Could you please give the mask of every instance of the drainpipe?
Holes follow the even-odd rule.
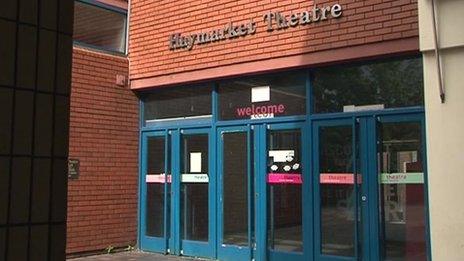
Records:
[[[431,0],[432,8],[433,29],[434,39],[435,55],[437,68],[438,76],[438,80],[439,88],[441,103],[445,103],[445,93],[443,79],[442,63],[441,62],[439,42],[438,35],[437,11],[437,9],[435,4],[435,0]]]
[[[130,71],[131,65],[129,57],[129,34],[130,30],[129,29],[130,25],[131,9],[131,0],[128,0],[127,14],[126,30],[126,47],[126,54],[128,61],[128,72],[127,81],[127,85],[130,89]]]

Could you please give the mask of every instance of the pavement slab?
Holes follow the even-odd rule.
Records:
[[[139,251],[131,251],[129,252],[125,252],[110,254],[106,254],[90,256],[76,258],[68,259],[66,260],[70,261],[197,261],[202,259],[198,259],[183,257],[150,253]]]

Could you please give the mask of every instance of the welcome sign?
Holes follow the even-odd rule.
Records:
[[[184,35],[180,33],[175,33],[169,36],[169,49],[174,51],[179,49],[192,50],[195,45],[200,45],[235,39],[255,34],[258,27],[257,23],[252,18],[249,21],[241,24],[228,23],[222,27],[205,32],[201,32]],[[284,30],[293,27],[295,27],[326,20],[333,18],[339,18],[342,14],[342,8],[340,4],[331,5],[319,8],[315,5],[309,10],[293,13],[289,15],[285,15],[279,12],[269,11],[263,15],[263,20],[269,33],[275,30]]]

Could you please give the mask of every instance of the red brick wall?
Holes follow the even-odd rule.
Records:
[[[117,86],[115,82],[117,74],[128,75],[128,62],[126,58],[92,52],[74,47],[73,55],[72,86],[71,100],[69,158],[80,159],[80,177],[76,180],[69,180],[68,193],[67,254],[74,253],[100,250],[110,246],[123,246],[132,245],[136,242],[137,220],[138,149],[138,101],[136,97],[127,87]]]
[[[281,57],[292,56],[332,49],[412,37],[416,39],[418,35],[417,0],[320,0],[316,1],[302,0],[181,0],[177,1],[165,0],[131,0],[130,36],[130,58],[131,62],[130,73],[132,80],[171,75],[174,80],[176,73]],[[229,40],[195,46],[192,51],[183,50],[171,51],[168,47],[169,36],[174,33],[180,33],[184,35],[221,28],[230,21],[238,24],[252,19],[258,23],[257,33],[239,39]],[[269,11],[279,11],[286,15],[311,9],[315,1],[319,7],[340,3],[343,9],[342,17],[278,31],[268,32],[262,16]],[[315,65],[318,61],[312,61]]]

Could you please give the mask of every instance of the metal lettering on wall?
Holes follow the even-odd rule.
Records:
[[[200,45],[222,41],[230,39],[231,40],[255,34],[258,27],[256,22],[251,18],[248,22],[237,24],[231,22],[222,27],[205,32],[201,32],[184,35],[177,33],[172,34],[169,38],[169,46],[170,50],[176,50],[181,49],[192,50],[195,45]],[[275,30],[284,30],[289,28],[326,20],[332,18],[339,18],[342,14],[342,6],[336,3],[335,5],[318,8],[316,5],[310,10],[285,15],[279,12],[270,11],[263,15],[263,20],[269,33]]]

